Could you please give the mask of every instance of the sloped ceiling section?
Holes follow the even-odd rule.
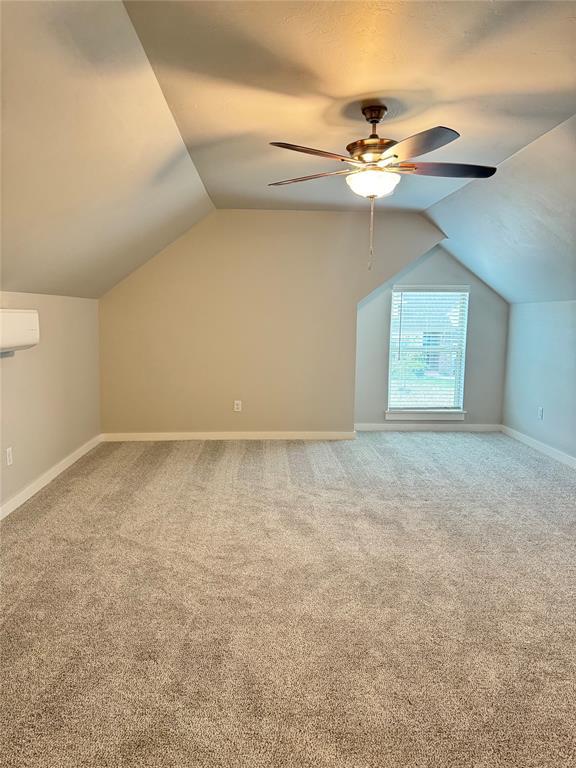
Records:
[[[122,2],[2,2],[3,83],[3,238],[2,287],[6,290],[97,297],[192,226],[214,208],[188,154],[167,172],[166,164],[173,156],[186,154],[182,139]]]
[[[381,98],[390,108],[380,134],[397,140],[438,124],[458,129],[462,138],[426,157],[430,160],[498,164],[572,115],[576,82],[575,3],[550,1],[382,2],[248,2],[133,0],[125,3],[195,164],[217,208],[336,209],[364,208],[366,203],[351,193],[341,177],[273,188],[267,182],[338,169],[340,164],[272,147],[267,142],[281,140],[343,153],[347,143],[369,133],[358,102],[367,96]],[[392,197],[378,201],[379,208],[424,210],[466,184],[463,180],[405,176]]]
[[[429,209],[426,214],[449,236],[442,246],[510,302],[576,300],[576,115],[537,140],[505,162],[494,177],[482,183],[474,182]]]

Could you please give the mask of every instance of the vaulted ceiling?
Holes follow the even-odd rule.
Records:
[[[138,38],[121,2],[2,2],[2,193],[2,289],[97,297],[184,232],[213,207],[202,182],[189,156]],[[178,152],[182,155],[179,165],[166,174],[166,162]]]
[[[474,182],[430,208],[426,213],[449,237],[443,244],[447,250],[510,302],[576,300],[576,117],[573,117],[520,151],[501,166],[498,173],[483,184]]]
[[[535,2],[217,2],[130,0],[125,4],[196,166],[217,208],[347,208],[366,205],[351,194],[341,177],[270,189],[267,182],[338,168],[340,164],[268,146],[274,139],[343,153],[348,142],[370,133],[356,103],[367,95],[380,97],[391,108],[380,133],[396,140],[436,125],[454,126],[462,138],[435,153],[430,159],[498,164],[570,116],[574,112],[575,60],[574,25],[567,23],[567,3]],[[466,184],[460,180],[405,177],[393,195],[378,206],[423,210]]]
[[[339,152],[353,139],[368,134],[357,104],[368,95],[385,101],[390,111],[380,133],[398,139],[435,125],[455,127],[463,137],[425,159],[500,165],[495,178],[469,183],[438,178],[404,177],[395,194],[378,206],[425,212],[447,233],[446,248],[512,302],[576,297],[576,249],[570,198],[574,199],[574,122],[569,120],[576,109],[576,2],[277,2],[95,1],[80,2],[3,2],[3,289],[97,296],[171,242],[213,208],[348,209],[366,205],[338,178],[268,189],[267,182],[332,169],[329,162],[267,146],[270,140],[284,140]]]

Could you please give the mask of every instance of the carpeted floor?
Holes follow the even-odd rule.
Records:
[[[6,767],[73,768],[84,766],[157,768],[565,768],[576,765],[575,668],[576,659],[575,564],[576,473],[499,434],[373,433],[348,443],[250,442],[111,443],[101,445],[4,521],[2,528],[3,607],[1,752]]]

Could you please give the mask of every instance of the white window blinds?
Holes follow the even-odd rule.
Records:
[[[389,371],[388,409],[414,410],[421,409],[462,409],[463,403],[465,357],[468,305],[468,290],[445,290],[441,289],[419,290],[402,288],[393,291],[392,296]]]

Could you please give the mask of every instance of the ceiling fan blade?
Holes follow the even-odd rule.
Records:
[[[326,151],[305,147],[298,145],[282,142],[270,142],[271,146],[274,146],[300,152],[313,155],[349,163],[359,166],[364,166],[363,162],[350,157]]]
[[[437,126],[409,137],[397,143],[393,146],[384,154],[384,158],[388,157],[395,156],[401,161],[413,158],[428,153],[445,145],[459,138],[460,134],[454,130],[443,126]]]
[[[327,172],[305,176],[271,183],[268,184],[268,186],[279,186],[284,185],[325,177],[343,175],[347,175],[356,172],[351,169],[346,169],[348,170],[343,170],[331,172]]]
[[[445,177],[460,178],[487,178],[493,175],[496,171],[495,167],[466,164],[450,163],[417,163],[404,163],[388,166],[386,170],[401,173],[417,175]]]

